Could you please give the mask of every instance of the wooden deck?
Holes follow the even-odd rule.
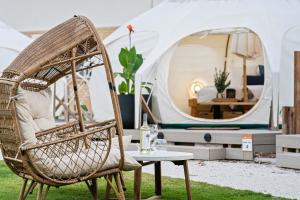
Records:
[[[276,152],[276,135],[281,134],[281,131],[273,131],[265,129],[251,129],[229,130],[210,130],[212,129],[203,130],[169,129],[161,129],[160,131],[164,133],[165,138],[168,143],[163,147],[172,151],[181,151],[194,153],[195,159],[208,160],[230,159],[239,160],[253,160],[257,154],[268,154]],[[245,134],[251,134],[253,139],[253,151],[242,151],[242,139]],[[133,136],[133,141],[138,142],[139,140],[139,130],[130,130],[126,129],[128,130],[124,130],[124,134]],[[204,137],[205,134],[211,134],[211,141],[207,143]],[[130,147],[131,151],[132,150],[136,149],[137,145],[133,143]]]

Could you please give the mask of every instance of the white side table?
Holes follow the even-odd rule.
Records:
[[[143,154],[137,151],[127,151],[127,153],[137,160],[137,161],[141,163],[142,166],[146,166],[152,164],[154,164],[155,168],[155,192],[156,196],[155,197],[151,197],[151,199],[159,199],[162,193],[161,190],[161,161],[170,161],[174,163],[176,165],[182,165],[184,169],[186,187],[188,200],[192,199],[190,179],[189,178],[188,162],[186,161],[193,159],[193,154],[191,153],[182,152],[168,151],[163,151],[157,150],[159,151],[155,151],[148,153],[150,154]],[[135,170],[134,185],[134,199],[136,200],[140,200],[141,198],[141,190],[140,185],[141,187],[142,172],[142,168],[138,168],[140,169]]]

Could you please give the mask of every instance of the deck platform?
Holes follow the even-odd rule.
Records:
[[[277,166],[282,167],[289,168],[300,169],[300,135],[278,135],[276,138],[276,160]]]
[[[229,130],[197,130],[175,129],[160,129],[160,132],[163,132],[165,137],[168,143],[165,145],[165,148],[171,151],[182,151],[194,153],[195,159],[208,160],[233,159],[234,160],[253,160],[256,155],[268,154],[276,152],[276,135],[281,134],[281,131],[273,131],[265,129],[251,129]],[[242,139],[245,134],[252,134],[252,151],[243,151],[242,146]],[[125,135],[132,135],[133,142],[139,142],[139,130],[128,129],[123,131]],[[211,138],[211,142],[207,142],[204,137],[205,134],[210,134]],[[133,150],[137,148],[137,145],[132,143],[128,149]]]

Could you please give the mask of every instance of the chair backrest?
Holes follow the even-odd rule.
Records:
[[[22,163],[14,161],[12,158],[20,159],[21,155],[18,155],[19,146],[21,145],[21,140],[20,133],[17,121],[15,103],[12,101],[11,90],[16,83],[8,80],[0,79],[0,138],[1,148],[4,159],[7,165],[17,174],[23,173],[24,168]],[[10,158],[12,159],[6,159]]]

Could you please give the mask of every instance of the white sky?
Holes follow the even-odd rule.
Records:
[[[0,0],[0,20],[20,31],[40,31],[47,30],[50,28],[75,15],[84,15],[91,19],[96,26],[97,27],[105,27],[118,26],[124,23],[130,19],[150,9],[153,1],[153,5],[157,5],[161,0],[88,0]]]

